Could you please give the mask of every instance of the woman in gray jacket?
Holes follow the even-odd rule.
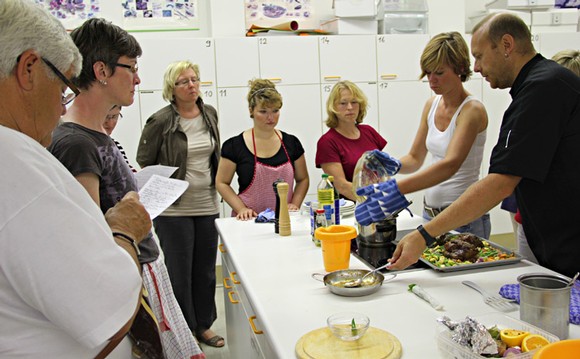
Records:
[[[210,329],[217,316],[215,301],[215,290],[216,286],[215,267],[217,252],[218,236],[213,221],[219,217],[218,199],[215,184],[215,175],[219,161],[220,143],[217,112],[212,106],[204,104],[200,96],[200,75],[198,66],[188,61],[179,61],[170,64],[165,71],[164,79],[163,98],[171,103],[150,116],[143,130],[138,148],[137,161],[141,167],[159,164],[178,167],[173,177],[189,182],[189,187],[183,195],[154,221],[155,232],[159,238],[175,295],[191,330],[201,342],[214,347],[221,347],[225,345],[225,340]]]

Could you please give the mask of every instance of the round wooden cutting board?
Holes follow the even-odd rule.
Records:
[[[400,341],[393,335],[383,330],[371,327],[367,331],[360,340],[352,341],[343,341],[333,335],[329,328],[325,327],[310,332],[302,336],[297,343],[295,349],[298,358],[303,359],[399,359],[402,354],[402,347]]]

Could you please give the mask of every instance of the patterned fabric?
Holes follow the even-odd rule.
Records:
[[[276,203],[276,197],[272,185],[273,182],[279,179],[284,180],[289,186],[287,197],[287,201],[289,204],[292,200],[294,184],[294,169],[292,165],[292,161],[288,153],[280,135],[276,132],[281,142],[281,146],[286,155],[288,161],[278,166],[270,166],[258,161],[256,153],[256,147],[254,135],[254,131],[252,128],[252,137],[254,149],[254,162],[255,162],[253,179],[250,185],[238,195],[247,207],[252,209],[257,213],[263,212],[266,208],[275,209]],[[232,209],[232,216],[238,215]]]
[[[580,286],[578,285],[579,281],[578,280],[571,289],[570,310],[570,323],[576,324],[580,324]],[[520,291],[519,284],[506,284],[500,288],[499,294],[505,298],[514,300],[518,303],[520,303]]]
[[[131,170],[135,173],[138,171],[130,164],[125,151],[121,144],[116,140],[114,139],[112,139],[122,155],[123,158]]]
[[[378,171],[383,167],[389,176],[393,176],[398,173],[402,166],[401,161],[389,155],[388,153],[376,149],[371,151],[371,155],[367,157],[368,166],[371,170]]]
[[[182,314],[181,310],[174,296],[167,270],[162,259],[158,259],[157,261],[143,265],[143,280],[146,287],[149,292],[149,303],[158,321],[164,353],[167,359],[204,359],[205,355],[201,350],[198,345]]]
[[[392,179],[378,184],[374,184],[364,187],[358,188],[356,194],[360,196],[367,196],[367,198],[363,203],[359,203],[355,209],[355,216],[358,223],[365,226],[384,220],[389,214],[401,209],[407,208],[411,204],[399,190],[395,179]]]

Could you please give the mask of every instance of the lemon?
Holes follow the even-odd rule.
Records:
[[[508,329],[504,329],[500,331],[500,337],[501,339],[508,347],[521,346],[524,338],[529,335],[529,332],[521,331],[522,330]]]
[[[540,335],[534,334],[529,334],[523,339],[522,344],[522,351],[525,352],[531,351],[540,348],[549,344],[551,343],[544,337]]]

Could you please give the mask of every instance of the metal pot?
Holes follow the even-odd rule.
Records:
[[[328,289],[333,293],[337,295],[351,297],[363,296],[371,294],[379,290],[383,282],[393,280],[397,275],[393,273],[388,274],[392,277],[385,280],[384,275],[379,272],[376,272],[366,277],[360,287],[345,287],[344,284],[350,281],[360,278],[369,272],[369,270],[359,269],[345,269],[331,272],[327,274],[315,273],[311,275],[313,279],[323,282]]]

